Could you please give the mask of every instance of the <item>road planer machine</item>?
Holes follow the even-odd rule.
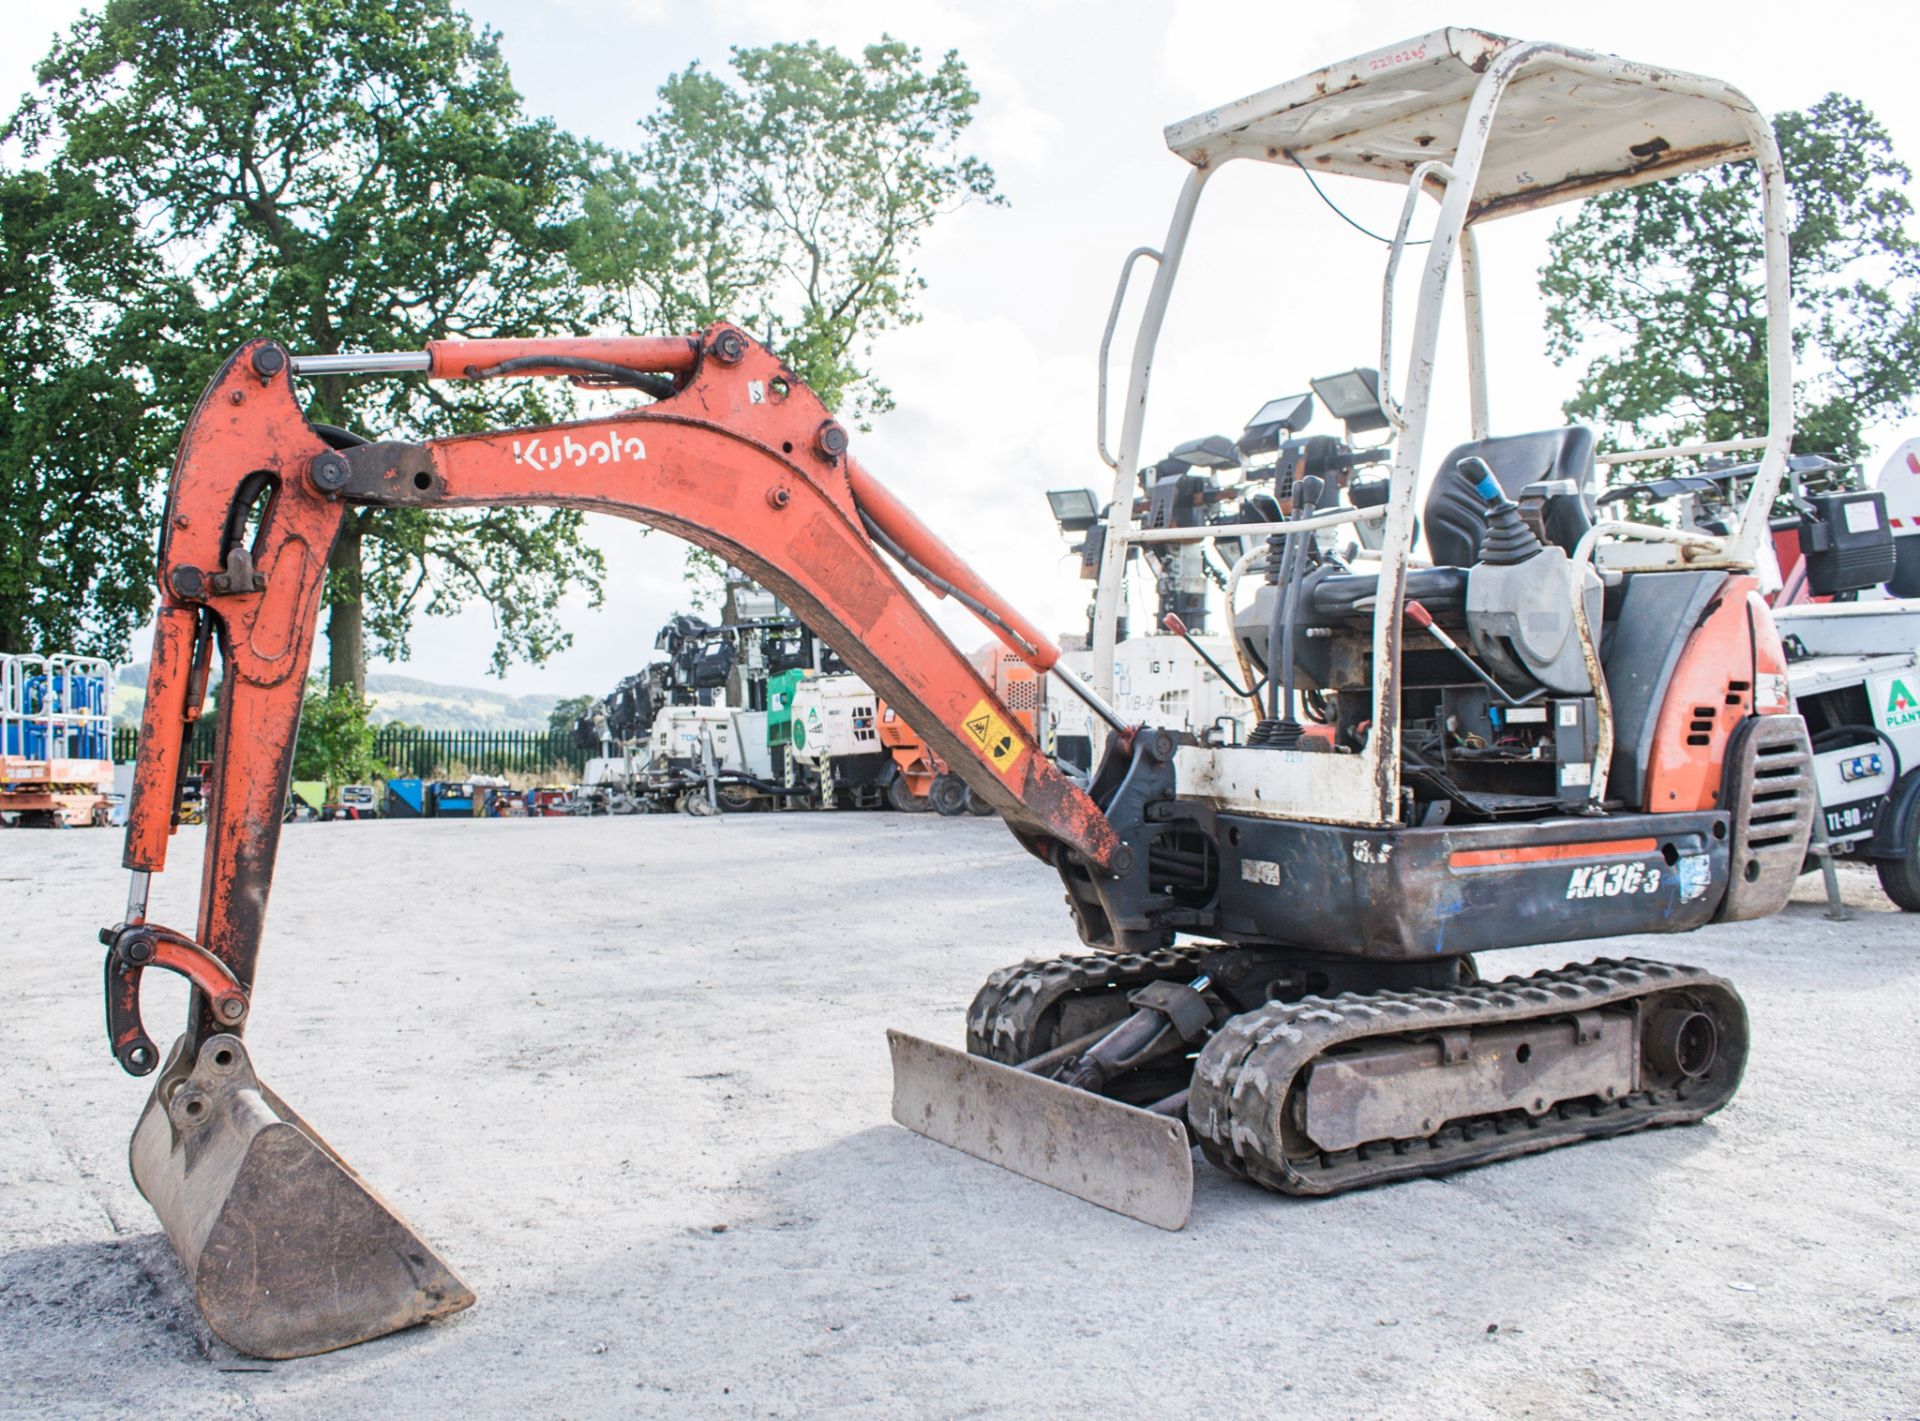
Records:
[[[1781,907],[1802,864],[1812,810],[1806,729],[1787,704],[1784,657],[1753,569],[1792,438],[1784,191],[1767,121],[1722,83],[1563,47],[1448,29],[1341,63],[1171,127],[1169,142],[1190,167],[1164,246],[1129,257],[1155,263],[1131,364],[1098,579],[1090,678],[1057,676],[1094,713],[1099,743],[1087,777],[1058,769],[900,576],[968,607],[1037,673],[1053,671],[1060,653],[858,462],[844,430],[776,355],[726,323],[691,337],[433,341],[423,353],[294,355],[267,338],[247,342],[219,369],[184,434],[163,516],[158,614],[125,854],[133,881],[123,922],[104,932],[110,1046],[126,1071],[157,1077],[131,1146],[134,1179],[158,1212],[214,1332],[244,1351],[277,1358],[327,1351],[459,1310],[473,1299],[456,1274],[256,1073],[245,1041],[301,698],[331,549],[348,509],[546,504],[633,517],[710,549],[767,588],[838,652],[1061,880],[1085,952],[995,972],[972,1003],[964,1052],[893,1033],[896,1119],[913,1130],[1164,1228],[1187,1219],[1195,1144],[1219,1167],[1278,1191],[1315,1196],[1706,1116],[1737,1089],[1748,1047],[1745,1011],[1729,983],[1686,966],[1604,960],[1497,982],[1477,975],[1475,952],[1756,917]],[[1125,720],[1110,708],[1114,634],[1130,547],[1226,538],[1206,517],[1132,518],[1153,349],[1203,187],[1225,163],[1243,159],[1288,171],[1402,183],[1406,199],[1386,256],[1385,311],[1404,258],[1417,253],[1417,301],[1403,384],[1385,320],[1378,367],[1331,377],[1258,420],[1279,463],[1265,521],[1235,522],[1233,640],[1255,730],[1239,745]],[[1725,534],[1596,517],[1592,435],[1579,427],[1497,434],[1490,423],[1474,228],[1509,213],[1744,160],[1756,168],[1766,241],[1770,399],[1758,476]],[[631,393],[633,406],[601,419],[416,442],[366,439],[304,418],[295,378],[323,374],[461,380],[565,378]],[[148,918],[149,880],[164,866],[193,728],[217,654],[224,675],[197,923],[190,936]],[[1457,267],[1465,298],[1470,440],[1436,459],[1424,447],[1444,290]],[[183,974],[194,987],[186,1030],[164,1057],[139,1016],[141,977],[151,967]],[[1344,424],[1344,436],[1300,434],[1318,402]],[[1408,238],[1419,211],[1431,211],[1426,245]]]

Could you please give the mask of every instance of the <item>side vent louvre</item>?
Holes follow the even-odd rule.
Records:
[[[1783,907],[1804,864],[1816,803],[1810,742],[1804,720],[1797,715],[1750,716],[1737,727],[1728,747],[1723,805],[1731,816],[1729,888],[1719,916],[1725,922],[1768,916]]]

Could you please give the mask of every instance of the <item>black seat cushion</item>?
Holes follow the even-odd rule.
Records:
[[[1545,527],[1550,540],[1570,552],[1593,522],[1594,442],[1592,431],[1584,426],[1569,426],[1558,429],[1472,441],[1458,446],[1446,456],[1432,484],[1426,506],[1426,537],[1431,560],[1437,566],[1470,567],[1478,561],[1485,530],[1485,502],[1455,472],[1460,461],[1473,456],[1485,460],[1508,497],[1516,500],[1527,485],[1540,480],[1571,480],[1582,495],[1577,501],[1557,500],[1551,506]]]
[[[1377,574],[1333,574],[1309,579],[1310,612],[1316,621],[1363,614],[1371,619],[1372,599],[1378,594]],[[1405,600],[1418,601],[1435,615],[1457,615],[1464,612],[1468,570],[1459,566],[1408,569],[1405,584]]]

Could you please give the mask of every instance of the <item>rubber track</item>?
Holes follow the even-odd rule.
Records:
[[[1582,1140],[1698,1120],[1727,1103],[1738,1086],[1747,1048],[1745,1008],[1729,983],[1697,969],[1637,959],[1603,960],[1462,988],[1374,992],[1278,1003],[1231,1018],[1209,1041],[1197,1060],[1187,1111],[1199,1145],[1215,1165],[1279,1192],[1320,1196],[1370,1184],[1448,1172]],[[1700,1079],[1607,1102],[1567,1103],[1536,1117],[1508,1114],[1449,1124],[1432,1138],[1364,1145],[1357,1149],[1291,1163],[1279,1134],[1283,1111],[1296,1081],[1317,1055],[1338,1044],[1364,1037],[1418,1036],[1453,1027],[1489,1027],[1534,1018],[1550,1019],[1667,992],[1685,992],[1717,1018],[1725,1060]]]
[[[1143,953],[1082,953],[1051,959],[1036,959],[994,971],[977,994],[967,1012],[968,1051],[1006,1065],[1017,1065],[1057,1044],[1035,1040],[1048,1012],[1064,999],[1077,994],[1124,989],[1166,979],[1190,979],[1200,972],[1203,955],[1219,950],[1217,944],[1184,944]]]

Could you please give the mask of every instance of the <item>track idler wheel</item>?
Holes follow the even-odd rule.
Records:
[[[211,1330],[237,1351],[281,1360],[327,1352],[458,1312],[474,1303],[474,1294],[421,1237],[300,1117],[258,1080],[240,1038],[225,1034],[209,1037],[191,1054],[185,1036],[177,1042],[134,1132],[130,1152],[134,1180],[161,1220]]]
[[[1661,1073],[1697,1081],[1711,1070],[1719,1055],[1719,1031],[1712,1017],[1701,1011],[1682,1006],[1668,1006],[1652,1014],[1645,1028],[1642,1050],[1648,1064]]]

